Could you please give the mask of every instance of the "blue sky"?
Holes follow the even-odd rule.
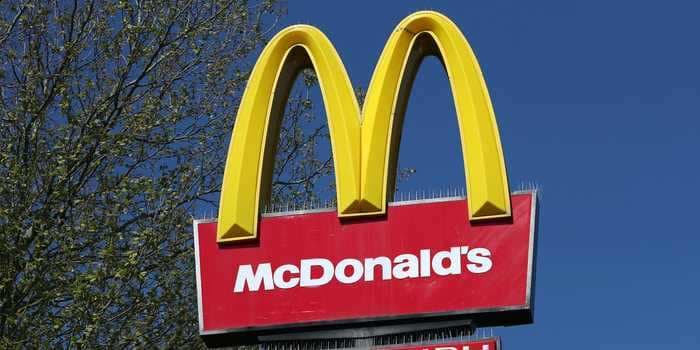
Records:
[[[403,17],[417,10],[432,9],[448,15],[464,32],[477,55],[489,87],[501,133],[512,191],[524,183],[536,182],[543,191],[537,272],[535,325],[495,329],[508,349],[700,349],[700,333],[697,316],[700,312],[700,230],[697,222],[700,191],[700,68],[700,2],[590,1],[456,1],[450,2],[292,1],[283,24],[308,23],[321,28],[335,44],[355,86],[366,87],[380,52],[391,30]],[[451,92],[437,60],[429,58],[419,71],[407,112],[400,159],[401,166],[416,167],[417,173],[401,186],[404,190],[440,188],[465,183]]]

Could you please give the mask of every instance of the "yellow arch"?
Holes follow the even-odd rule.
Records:
[[[422,57],[435,53],[442,59],[452,87],[460,131],[467,183],[470,220],[510,216],[510,202],[505,166],[497,127],[488,92],[474,54],[456,25],[438,12],[422,11],[410,15],[399,24],[390,37],[376,67],[361,114],[346,71],[334,47],[325,35],[316,28],[304,25],[291,26],[278,33],[263,50],[251,74],[240,105],[227,157],[222,186],[219,213],[217,241],[225,242],[256,238],[260,199],[268,194],[278,127],[289,91],[299,70],[311,66],[316,70],[327,114],[335,169],[339,216],[359,216],[381,214],[386,211],[387,196],[394,181],[395,159],[403,113],[413,77]]]
[[[361,197],[368,202],[386,209],[387,195],[393,192],[389,185],[394,183],[395,158],[398,149],[400,129],[413,78],[423,58],[428,55],[435,55],[440,58],[448,76],[453,95],[459,127],[466,179],[470,220],[510,217],[510,199],[504,159],[497,124],[488,91],[475,55],[459,28],[445,16],[431,11],[422,11],[413,14],[401,21],[390,37],[380,57],[367,92],[363,108],[361,184]]]
[[[360,131],[359,108],[346,71],[335,49],[326,36],[316,28],[304,25],[287,27],[276,35],[264,49],[253,70],[241,101],[228,151],[222,186],[219,213],[217,238],[219,242],[256,238],[261,191],[268,190],[263,186],[271,172],[271,164],[274,159],[274,137],[268,137],[269,129],[275,129],[281,118],[285,101],[297,72],[310,62],[316,70],[327,114],[335,167],[338,204],[342,211],[351,211],[358,207],[360,180]]]

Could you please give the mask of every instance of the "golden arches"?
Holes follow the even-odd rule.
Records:
[[[259,207],[263,183],[269,182],[271,169],[266,169],[274,159],[274,137],[268,137],[269,129],[275,129],[283,112],[283,106],[297,71],[307,65],[307,57],[316,70],[327,113],[336,173],[336,183],[339,208],[351,208],[359,197],[360,133],[359,108],[349,80],[337,52],[324,34],[314,27],[300,25],[286,28],[275,36],[262,52],[251,74],[239,108],[227,157],[221,192],[217,238],[219,242],[256,238]]]
[[[423,57],[434,54],[440,58],[448,75],[455,103],[462,147],[471,220],[510,216],[510,200],[505,167],[498,129],[488,92],[478,63],[468,43],[456,25],[446,17],[434,12],[423,11],[410,15],[399,24],[390,37],[381,55],[368,90],[363,111],[364,120],[362,130],[362,197],[370,203],[376,203],[385,207],[389,184],[394,182],[389,173],[394,170],[393,160],[399,141],[396,130],[401,127],[402,116],[415,72]]]
[[[381,214],[386,211],[389,184],[394,182],[394,162],[399,141],[397,129],[401,127],[402,117],[411,83],[422,57],[436,53],[442,60],[452,88],[460,132],[467,185],[470,220],[510,216],[510,199],[505,168],[498,130],[490,100],[478,63],[465,38],[453,22],[437,12],[423,11],[410,15],[399,24],[390,37],[381,55],[368,90],[361,114],[345,69],[334,47],[325,35],[315,27],[300,25],[288,27],[276,35],[264,49],[251,74],[240,105],[227,157],[220,200],[217,241],[224,242],[256,238],[259,207],[261,194],[268,191],[276,137],[267,137],[272,132],[276,132],[287,96],[296,75],[301,68],[312,67],[316,70],[327,114],[335,169],[339,216],[359,216]]]

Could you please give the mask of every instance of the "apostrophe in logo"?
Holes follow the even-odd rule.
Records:
[[[305,25],[297,25],[286,28],[273,37],[261,54],[252,72],[240,104],[227,157],[222,187],[218,221],[217,242],[225,242],[252,239],[257,236],[258,215],[261,198],[266,198],[269,194],[276,139],[286,100],[297,73],[303,68],[314,68],[318,77],[328,119],[336,179],[338,215],[344,217],[384,214],[395,178],[396,161],[403,116],[413,80],[422,59],[429,55],[437,55],[442,61],[450,82],[457,114],[466,176],[470,220],[511,217],[511,207],[505,166],[499,133],[489,95],[478,63],[467,41],[456,25],[444,15],[429,11],[422,11],[410,15],[399,23],[389,38],[376,67],[361,111],[341,59],[328,38],[316,27]]]

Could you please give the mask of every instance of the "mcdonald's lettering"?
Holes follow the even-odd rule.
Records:
[[[255,268],[250,264],[238,266],[235,282],[234,292],[241,293],[247,290],[253,292],[261,290],[271,290],[275,288],[316,287],[327,284],[334,279],[345,284],[353,284],[361,281],[375,281],[375,270],[379,270],[378,279],[384,280],[429,277],[434,273],[441,276],[458,275],[464,272],[477,273],[485,273],[489,271],[493,264],[490,251],[485,248],[472,248],[464,246],[452,247],[448,250],[438,252],[432,255],[430,249],[421,249],[418,255],[404,253],[393,258],[383,256],[361,259],[346,258],[336,264],[325,258],[302,259],[298,265],[286,264],[278,266],[273,272],[271,263],[258,264]],[[323,271],[320,277],[314,278],[310,275],[313,268],[317,268]],[[467,259],[463,269],[461,261]]]
[[[320,30],[308,25],[291,26],[276,34],[265,47],[253,69],[239,107],[224,169],[218,220],[194,220],[194,234],[200,335],[209,345],[233,345],[258,343],[270,338],[282,339],[290,333],[372,334],[395,330],[412,331],[413,324],[430,325],[473,322],[481,326],[524,324],[533,322],[533,282],[537,207],[536,191],[509,193],[503,153],[492,105],[477,60],[462,33],[446,16],[424,10],[406,17],[391,34],[376,67],[361,111],[345,70],[331,42]],[[440,56],[452,89],[462,147],[467,193],[399,202],[392,200],[400,130],[412,82],[421,61],[427,54]],[[327,114],[336,180],[337,208],[260,214],[260,207],[269,195],[276,137],[287,95],[299,70],[308,67],[315,69]]]

